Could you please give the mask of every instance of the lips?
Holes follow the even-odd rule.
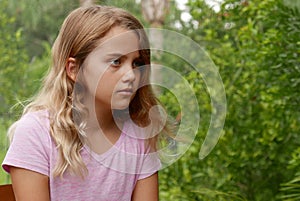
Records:
[[[122,95],[131,96],[134,92],[135,91],[131,88],[127,88],[125,89],[119,90],[116,92]]]

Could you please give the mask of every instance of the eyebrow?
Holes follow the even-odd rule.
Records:
[[[107,57],[111,57],[116,58],[127,57],[127,55],[131,53],[130,52],[127,54],[115,53],[110,53],[104,56]],[[141,56],[139,53],[136,58],[139,58]]]
[[[111,57],[118,57],[118,58],[126,55],[119,53],[111,53],[104,56]]]

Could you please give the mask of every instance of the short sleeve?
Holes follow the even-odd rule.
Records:
[[[143,163],[141,172],[138,177],[138,180],[140,180],[148,177],[152,175],[160,170],[162,165],[157,153],[153,152],[155,153],[148,153],[144,155]]]
[[[27,169],[33,171],[49,176],[49,172],[50,167],[49,163],[51,146],[50,145],[49,124],[46,117],[42,115],[37,112],[33,113],[25,114],[17,123],[16,121],[16,126],[11,144],[3,161],[2,166],[5,171],[9,173],[11,166]]]

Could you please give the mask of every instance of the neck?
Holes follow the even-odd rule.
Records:
[[[101,103],[96,103],[95,101],[91,101],[86,99],[84,104],[87,108],[89,112],[89,116],[87,120],[87,129],[90,131],[95,131],[99,132],[104,133],[107,131],[116,130],[116,121],[113,116],[111,107],[109,106],[105,106]]]
[[[85,105],[89,111],[89,115],[87,121],[86,129],[87,139],[88,144],[93,151],[100,154],[103,153],[109,149],[118,139],[121,133],[122,128],[117,126],[116,121],[115,121],[112,114],[112,110],[108,107],[103,106],[103,104],[96,104],[93,102],[89,102],[85,101]]]
[[[111,130],[111,128],[115,127],[116,124],[112,114],[112,110],[107,110],[100,106],[99,108],[95,107],[95,112],[97,120],[97,122],[103,132],[108,131],[106,130]]]

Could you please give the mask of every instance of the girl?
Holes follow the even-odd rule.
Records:
[[[151,201],[158,200],[158,179],[157,172],[161,166],[159,161],[155,154],[157,137],[156,133],[164,133],[167,129],[162,113],[156,110],[158,103],[149,84],[150,64],[149,42],[140,22],[130,14],[118,8],[103,6],[92,6],[85,8],[79,8],[70,13],[64,22],[57,38],[52,48],[52,66],[44,80],[41,90],[32,102],[25,107],[22,117],[10,129],[11,144],[3,163],[3,169],[11,174],[13,188],[17,200],[43,201],[52,200],[66,201],[81,200],[98,200],[121,201],[136,200]]]

